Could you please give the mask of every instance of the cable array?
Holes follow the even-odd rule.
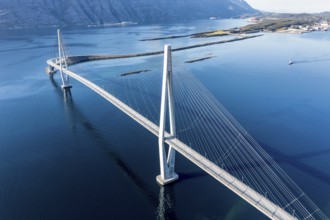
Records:
[[[261,194],[298,219],[328,219],[321,211],[308,197],[278,165],[234,118],[219,102],[196,78],[193,74],[184,69],[176,68],[179,70],[173,74],[173,85],[178,137],[182,141],[214,163]]]
[[[299,219],[328,219],[322,212],[279,166],[219,102],[196,78],[193,74],[184,68],[174,65],[173,70],[173,88],[177,133],[177,138],[208,159],[226,171],[252,188],[259,193]],[[104,89],[156,124],[159,124],[160,98],[163,61],[162,55],[140,59],[136,58],[139,62],[128,62],[119,67],[114,65],[107,71],[94,75],[84,74],[86,78]]]
[[[157,125],[159,122],[160,103],[161,83],[163,56],[154,56],[146,59],[132,59],[134,60],[138,60],[138,62],[131,61],[131,59],[127,59],[126,65],[118,65],[116,60],[112,61],[107,61],[108,65],[105,70],[101,67],[101,71],[91,74],[87,72],[80,74],[95,84],[99,86],[126,104]]]

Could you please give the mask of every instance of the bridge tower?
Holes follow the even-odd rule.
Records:
[[[59,56],[57,61],[57,65],[58,63],[60,67],[60,72],[62,83],[62,89],[66,91],[71,89],[72,87],[69,82],[69,76],[66,74],[65,74],[63,70],[68,68],[67,61],[67,57],[64,48],[63,41],[61,35],[60,29],[57,30],[58,40],[58,50]]]
[[[169,113],[170,133],[172,138],[176,138],[175,114],[174,107],[173,89],[172,80],[172,66],[171,45],[164,45],[164,61],[163,74],[162,85],[161,104],[160,115],[159,138],[159,146],[160,168],[160,175],[157,176],[156,181],[161,185],[165,185],[175,181],[178,179],[178,174],[175,173],[175,150],[170,145],[166,155],[165,142],[165,126],[166,118],[167,102],[168,104]]]

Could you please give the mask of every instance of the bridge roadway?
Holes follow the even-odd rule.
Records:
[[[292,215],[244,183],[197,152],[176,138],[173,138],[167,131],[165,134],[165,142],[173,147],[178,152],[209,174],[243,199],[263,213],[271,219],[282,220],[294,220],[298,219]],[[85,85],[103,97],[126,114],[155,135],[159,136],[159,126],[158,126],[121,101],[90,81],[67,69],[62,69],[63,72],[73,78]],[[59,70],[60,70],[60,66],[56,64],[56,59],[49,59],[47,64]]]

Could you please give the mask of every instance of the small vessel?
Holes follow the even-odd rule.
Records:
[[[288,64],[288,65],[292,65],[294,63],[291,59]]]

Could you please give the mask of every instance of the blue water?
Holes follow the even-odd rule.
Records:
[[[0,30],[0,219],[163,219],[265,219],[260,213],[178,154],[177,169],[181,179],[174,184],[161,189],[156,183],[155,178],[159,173],[157,140],[154,136],[100,97],[73,80],[72,100],[65,100],[59,86],[60,80],[58,74],[53,84],[44,72],[45,61],[56,55],[56,29],[39,29],[35,30]],[[192,72],[233,115],[325,213],[330,217],[330,71],[330,32],[315,32],[303,35],[267,34],[261,37],[243,41],[177,52],[173,56],[176,62]],[[175,47],[216,40],[218,38],[198,39],[183,38],[147,42],[139,40],[167,35],[179,35],[221,28],[237,27],[245,23],[240,20],[207,20],[185,23],[129,26],[103,29],[63,30],[64,40],[70,54],[119,54],[161,50],[165,42]],[[100,71],[120,71],[126,61],[103,61],[72,66],[78,72],[96,74]],[[205,56],[215,56],[211,59],[190,64],[182,64],[187,60],[199,58]],[[287,64],[290,59],[295,61],[294,65]],[[160,207],[161,201],[165,201],[164,207]]]

